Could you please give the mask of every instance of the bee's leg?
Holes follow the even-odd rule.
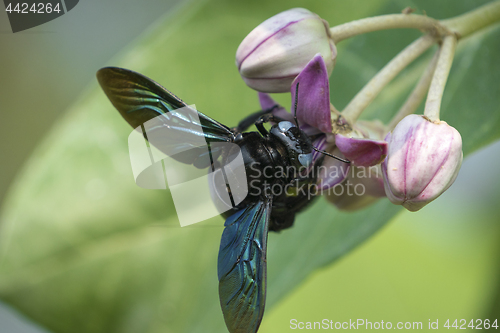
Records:
[[[277,104],[272,107],[268,109],[259,111],[252,114],[240,121],[237,127],[232,128],[233,132],[240,133],[246,130],[251,126],[255,124],[261,117],[271,113],[274,110],[280,105]]]
[[[282,121],[284,121],[285,120],[272,114],[266,114],[262,116],[255,122],[255,125],[260,133],[265,137],[269,135],[269,133],[266,128],[265,130],[264,123],[271,122],[278,123]]]

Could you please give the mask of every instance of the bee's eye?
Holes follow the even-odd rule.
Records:
[[[312,161],[312,153],[308,153],[310,154],[299,154],[298,157],[299,162],[305,167],[307,167],[311,165]]]
[[[278,127],[280,131],[284,133],[288,131],[291,128],[296,126],[291,123],[292,122],[286,121],[282,121],[278,123]]]

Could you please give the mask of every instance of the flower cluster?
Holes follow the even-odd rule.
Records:
[[[446,122],[417,115],[406,115],[393,129],[377,120],[359,121],[337,111],[330,101],[329,77],[332,72],[337,54],[336,47],[327,22],[306,9],[296,8],[281,13],[267,20],[256,28],[243,40],[236,53],[236,64],[243,79],[247,85],[259,92],[259,99],[262,109],[269,109],[277,104],[267,92],[291,92],[292,101],[297,101],[296,109],[289,113],[281,106],[274,109],[273,114],[282,119],[293,121],[294,111],[302,130],[313,138],[313,145],[318,149],[351,161],[349,164],[314,151],[313,162],[323,157],[322,166],[324,171],[318,175],[318,186],[328,199],[340,209],[351,210],[362,208],[382,197],[387,197],[392,203],[401,205],[411,211],[417,211],[443,193],[456,179],[462,160],[462,144],[460,134]],[[362,184],[363,195],[347,195],[348,191],[333,191],[337,187]]]

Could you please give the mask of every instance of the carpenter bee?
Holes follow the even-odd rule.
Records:
[[[226,218],[218,256],[218,273],[220,302],[227,327],[230,332],[251,333],[257,332],[263,316],[266,294],[266,256],[268,231],[279,231],[292,226],[296,213],[305,208],[315,198],[305,191],[296,191],[298,186],[307,186],[315,184],[316,178],[311,170],[319,166],[325,155],[341,159],[317,149],[312,145],[312,138],[301,130],[295,117],[295,124],[275,116],[272,112],[274,108],[257,112],[242,120],[237,127],[230,128],[195,110],[200,125],[193,128],[191,118],[180,115],[174,110],[189,107],[183,101],[157,83],[138,73],[120,68],[108,67],[98,70],[97,77],[100,85],[114,106],[132,127],[137,128],[155,117],[158,127],[168,127],[168,133],[174,136],[182,133],[182,138],[203,138],[209,147],[223,142],[236,144],[241,152],[248,181],[252,178],[252,186],[260,191],[249,191],[245,198],[222,215]],[[225,164],[231,153],[220,149],[212,148],[208,157],[194,147],[181,157],[176,157],[180,162],[193,165],[198,168],[205,168],[218,163]],[[313,150],[325,154],[313,163]],[[272,189],[277,185],[288,189],[277,194]],[[289,170],[290,168],[307,172],[268,172],[276,170]],[[256,126],[258,132],[244,132],[252,125]],[[178,142],[177,145],[190,147],[190,142]],[[265,122],[273,124],[268,131],[265,126]],[[176,147],[169,147],[170,151],[176,151]]]

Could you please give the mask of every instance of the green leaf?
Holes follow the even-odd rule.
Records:
[[[179,227],[171,197],[167,191],[145,190],[135,186],[128,158],[127,138],[131,130],[95,84],[57,125],[31,158],[10,194],[1,217],[0,250],[0,297],[40,324],[55,332],[220,332],[225,330],[217,294],[216,260],[223,220],[218,218],[186,228]],[[300,5],[298,1],[242,3],[226,0],[188,2],[170,15],[110,65],[122,66],[142,73],[161,83],[189,103],[195,103],[201,111],[230,126],[258,108],[256,94],[245,86],[234,66],[234,52],[246,34],[263,20],[283,10]],[[329,264],[371,236],[398,212],[400,208],[383,199],[367,209],[353,213],[338,212],[324,200],[319,201],[298,217],[294,227],[279,234],[271,234],[269,239],[268,310],[317,268]],[[452,71],[443,106],[443,118],[462,132],[465,152],[469,153],[497,139],[500,134],[498,80],[499,30],[495,29],[462,42]],[[419,33],[409,30],[374,33],[341,43],[332,82],[332,100],[337,107],[346,103],[376,71]],[[326,2],[318,0],[308,2],[308,9],[318,13],[333,25],[370,15],[396,12],[410,3],[365,0],[362,5],[345,1]],[[388,118],[403,100],[425,65],[422,59],[402,74],[367,111],[367,117]],[[424,5],[428,15],[443,18],[472,9],[472,5],[453,0],[454,6],[440,6],[430,1]],[[290,105],[287,94],[278,97]]]

